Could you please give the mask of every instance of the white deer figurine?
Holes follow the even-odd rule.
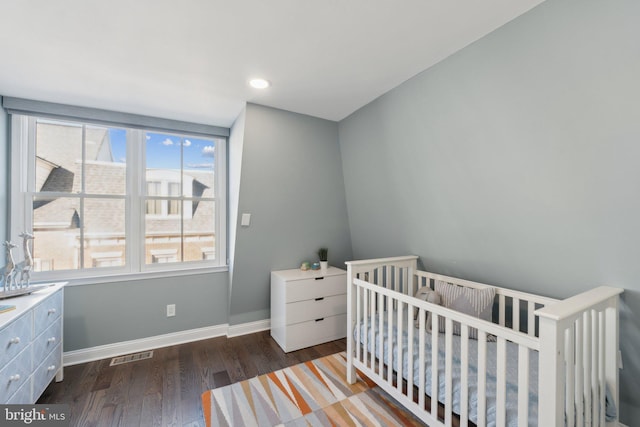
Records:
[[[3,245],[5,246],[6,250],[6,261],[7,263],[5,267],[4,278],[4,291],[6,292],[11,290],[14,279],[15,262],[13,258],[12,249],[16,247],[16,245],[10,241],[5,241]]]
[[[21,271],[20,282],[20,286],[29,286],[31,272],[33,267],[33,260],[31,252],[29,245],[29,241],[34,239],[33,235],[25,231],[19,235],[23,240],[24,263]]]

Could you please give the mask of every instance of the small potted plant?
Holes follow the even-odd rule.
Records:
[[[321,267],[321,271],[326,272],[326,271],[328,267],[328,249],[326,248],[320,248],[318,251],[318,255],[320,262]]]

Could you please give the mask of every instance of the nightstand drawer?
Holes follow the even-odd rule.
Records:
[[[45,300],[34,309],[34,314],[35,336],[37,336],[50,326],[55,321],[59,318],[62,312],[63,296],[62,291],[58,291],[54,294]]]
[[[28,346],[32,339],[32,313],[27,313],[27,314],[17,319],[0,331],[0,368],[5,365],[14,357]]]
[[[346,314],[341,315],[326,317],[321,320],[304,322],[288,326],[286,334],[286,347],[285,351],[291,351],[315,345],[318,343],[330,341],[346,337],[347,325]]]
[[[286,305],[286,321],[288,325],[337,315],[346,313],[346,294],[342,294],[325,297],[319,297],[315,299],[302,301],[293,302]]]
[[[0,370],[0,402],[6,402],[21,386],[27,382],[31,373],[32,360],[31,359],[31,350],[28,346],[10,362],[10,363]]]
[[[335,275],[291,281],[286,282],[286,303],[304,300],[314,299],[320,297],[324,297],[332,295],[345,294],[347,287],[346,275]]]

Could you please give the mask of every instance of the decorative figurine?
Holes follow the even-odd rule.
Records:
[[[33,260],[31,252],[29,245],[29,241],[34,239],[34,236],[32,234],[25,231],[20,234],[23,239],[23,249],[25,260],[21,271],[20,280],[20,287],[28,287],[30,284],[30,276],[33,266]]]
[[[6,257],[7,263],[5,267],[4,278],[4,292],[11,291],[14,280],[14,272],[16,265],[11,250],[17,246],[10,241],[5,241],[3,245],[5,246],[6,250]]]
[[[304,261],[301,265],[300,269],[303,271],[308,271],[311,267],[310,268],[310,263],[308,261]]]

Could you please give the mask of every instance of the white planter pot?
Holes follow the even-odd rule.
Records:
[[[328,261],[320,261],[321,271],[322,272],[326,272],[328,268]]]

